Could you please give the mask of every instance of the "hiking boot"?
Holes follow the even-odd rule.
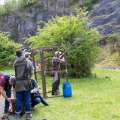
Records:
[[[26,120],[31,120],[32,116],[32,114],[30,113],[26,113]]]
[[[55,95],[55,93],[56,92],[52,91],[52,95]]]
[[[58,89],[55,93],[56,96],[59,96],[60,94],[59,90]]]
[[[41,96],[41,103],[45,105],[46,106],[48,106],[48,104]]]
[[[15,120],[21,120],[21,115],[20,114],[16,114],[15,116]]]

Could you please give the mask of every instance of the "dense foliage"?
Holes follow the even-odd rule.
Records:
[[[84,2],[85,7],[89,10],[93,7],[93,5],[97,3],[99,1],[97,0],[83,0]]]
[[[29,6],[35,3],[36,2],[38,2],[38,0],[5,0],[5,4],[4,5],[0,5],[0,15],[3,15],[11,11],[13,11],[20,8],[25,8],[23,7]],[[87,7],[85,8],[88,10],[90,10],[94,4],[98,2],[98,0],[71,0],[69,1],[70,3],[69,7],[72,9],[75,9],[80,7],[81,6]],[[50,1],[48,0],[46,2],[47,5],[53,2],[53,0]],[[57,0],[54,0],[55,3]],[[72,5],[73,8],[71,8]],[[43,1],[45,0],[40,0]],[[48,2],[50,3],[47,3]]]
[[[81,7],[83,7],[87,10],[91,10],[94,4],[98,3],[98,0],[70,0],[71,5],[73,9],[79,8],[78,9]]]
[[[0,66],[4,65],[4,66],[9,64],[9,62],[10,62],[14,59],[15,55],[15,49],[16,49],[20,47],[20,45],[15,43],[10,39],[9,39],[8,35],[4,34],[6,33],[1,33],[0,31]]]
[[[36,2],[38,0],[6,0],[4,4],[2,5],[0,5],[0,15],[3,15],[11,11],[13,11],[20,8],[23,8],[29,5],[29,6]],[[13,3],[14,3],[14,4],[13,5]]]
[[[72,16],[56,17],[49,21],[43,29],[39,29],[37,35],[30,38],[29,39],[29,43],[30,43],[32,47],[36,48],[44,46],[60,46],[66,50],[68,62],[69,64],[69,73],[73,75],[82,76],[86,76],[90,74],[91,72],[91,68],[93,65],[97,56],[98,50],[97,41],[98,41],[100,36],[99,36],[98,32],[94,29],[89,29],[88,26],[88,20],[86,16],[82,11],[80,16]]]

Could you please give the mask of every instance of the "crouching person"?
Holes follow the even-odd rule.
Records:
[[[9,81],[10,79],[10,75],[9,75],[5,73],[0,73],[0,93],[5,99],[4,111],[4,115],[3,115],[2,119],[7,119],[8,117],[9,111],[10,113],[9,108],[10,104],[11,90],[11,86]]]
[[[33,66],[31,61],[28,59],[26,59],[22,51],[21,50],[17,50],[19,51],[16,51],[16,59],[14,64],[15,72],[16,82],[15,86],[16,92],[16,109],[15,107],[16,111],[16,118],[17,120],[21,120],[21,117],[22,107],[25,107],[21,105],[23,105],[23,101],[25,106],[26,120],[30,120],[31,118],[31,97],[30,93],[31,83],[31,79],[33,70]]]
[[[31,90],[31,105],[33,109],[37,104],[41,103],[45,105],[46,106],[48,106],[48,104],[40,95],[38,86],[36,81],[32,79],[31,82],[32,83]]]

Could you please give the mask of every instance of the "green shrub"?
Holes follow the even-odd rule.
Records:
[[[23,7],[29,6],[35,3],[37,0],[6,0],[4,4],[2,5],[0,5],[0,15],[4,15],[10,12],[11,11],[13,11],[20,8],[25,8]],[[14,4],[13,5],[13,3],[14,3]]]
[[[54,18],[47,23],[43,29],[39,29],[37,35],[32,37],[28,40],[32,47],[37,48],[47,46],[62,46],[62,48],[66,51],[68,60],[70,73],[73,75],[82,76],[87,76],[91,73],[91,69],[95,62],[96,56],[97,58],[98,50],[97,41],[98,41],[100,36],[99,36],[98,32],[94,29],[89,29],[88,26],[88,20],[84,12],[80,12],[82,13],[78,16],[68,16],[58,17]]]
[[[89,11],[93,6],[93,5],[97,3],[99,1],[97,0],[84,0],[84,5]]]
[[[20,45],[15,43],[9,38],[7,34],[0,32],[0,66],[4,66],[7,65],[14,59],[15,55],[15,49],[19,48],[20,46]]]
[[[78,8],[79,10],[80,7],[84,7],[88,10],[91,10],[94,4],[98,3],[99,0],[70,0],[70,7],[71,5],[74,9]]]

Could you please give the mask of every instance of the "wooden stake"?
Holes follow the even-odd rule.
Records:
[[[46,85],[45,72],[45,67],[44,54],[44,50],[42,48],[40,51],[41,65],[41,71],[42,83],[43,97],[46,98],[47,98],[46,89]]]

